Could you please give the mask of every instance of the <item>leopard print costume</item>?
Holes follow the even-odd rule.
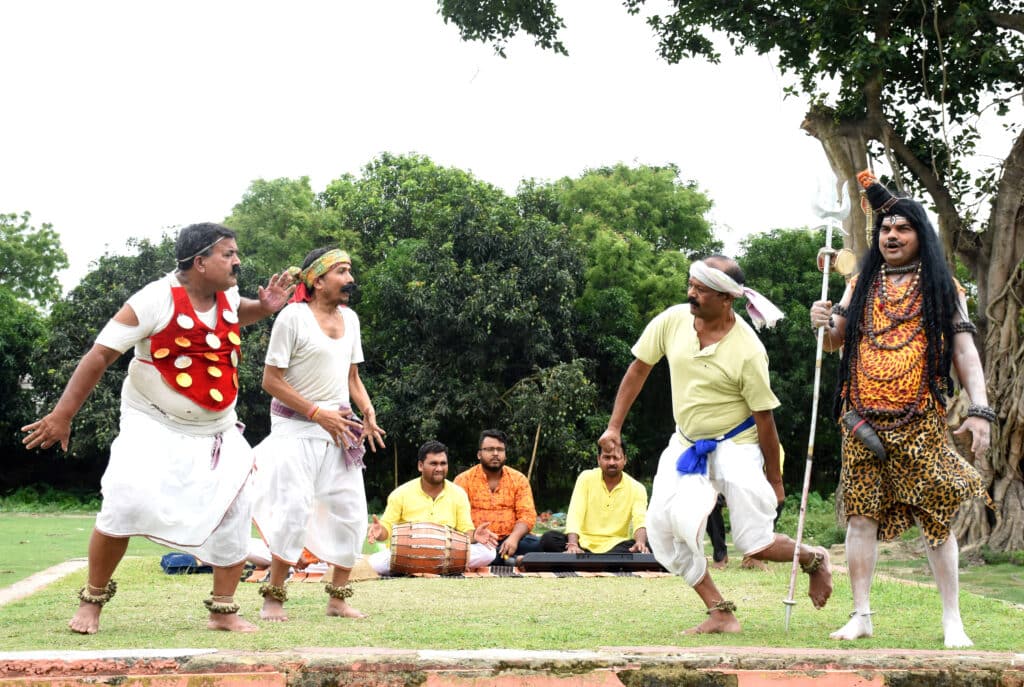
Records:
[[[843,438],[841,480],[847,517],[861,515],[879,522],[878,538],[887,541],[895,539],[915,523],[919,525],[929,546],[938,547],[949,537],[950,525],[962,502],[974,497],[984,498],[992,506],[978,471],[952,448],[947,440],[947,429],[940,415],[934,412],[896,429],[879,431],[878,435],[887,451],[887,460],[881,461],[855,436],[847,432]]]

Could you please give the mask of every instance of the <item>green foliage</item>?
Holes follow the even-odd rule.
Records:
[[[747,284],[768,298],[787,314],[773,329],[761,329],[759,335],[769,354],[772,388],[782,404],[775,411],[776,423],[785,452],[784,479],[788,492],[801,489],[808,447],[817,340],[815,331],[810,327],[809,306],[821,297],[822,273],[817,269],[816,254],[824,244],[824,230],[777,230],[748,237],[743,243],[738,261],[744,271]],[[816,489],[829,490],[837,483],[840,465],[838,425],[832,416],[832,403],[837,377],[838,355],[823,353],[815,436],[812,484]],[[829,285],[829,298],[838,303],[844,288],[843,278],[833,273]]]
[[[572,303],[582,269],[578,247],[566,233],[540,216],[520,216],[512,199],[463,171],[438,167],[426,158],[383,156],[366,167],[362,179],[343,178],[332,183],[324,194],[345,223],[360,231],[367,267],[364,271],[365,298],[359,307],[368,359],[365,377],[370,380],[379,418],[393,440],[412,448],[428,438],[441,437],[453,448],[453,463],[458,463],[460,446],[467,461],[479,430],[496,423],[503,411],[499,398],[524,377],[573,358],[572,331],[563,325],[572,320]],[[411,455],[401,463],[406,471],[413,468]]]
[[[1016,566],[1024,566],[1024,551],[1020,550],[1010,551],[995,551],[984,545],[981,550],[981,556],[987,565],[1010,564]]]
[[[30,390],[31,378],[26,374],[30,361],[37,355],[46,333],[44,318],[36,308],[24,302],[4,286],[0,286],[0,385],[5,391],[0,397],[0,453],[11,455],[18,451],[21,435],[19,429],[33,419],[32,395]],[[8,463],[5,457],[0,462]]]
[[[521,379],[500,398],[505,408],[499,423],[511,435],[531,440],[538,435],[538,455],[542,457],[533,465],[536,484],[545,484],[545,497],[547,504],[556,498],[555,494],[570,494],[578,472],[593,466],[596,454],[594,439],[603,430],[606,416],[597,412],[597,388],[588,375],[584,361],[577,359],[570,362],[558,364]],[[509,463],[525,473],[530,467],[530,453],[521,449],[518,464]],[[528,441],[520,441],[522,449],[530,447]]]
[[[534,37],[536,45],[564,55],[568,54],[563,44],[557,38],[558,32],[566,25],[556,13],[554,0],[539,0],[529,3],[514,2],[510,3],[506,0],[439,0],[439,12],[447,23],[451,22],[457,25],[464,40],[474,40],[492,44],[497,54],[504,57],[508,40],[521,30]]]
[[[845,540],[845,530],[837,524],[834,495],[823,498],[818,492],[809,492],[802,540],[829,548],[836,544],[842,544]],[[776,531],[795,537],[799,518],[801,495],[799,491],[786,497],[783,510],[776,525]]]
[[[60,296],[60,285],[56,277],[57,272],[69,265],[57,233],[49,223],[37,228],[30,225],[31,214],[26,212],[19,216],[15,214],[0,214],[0,290],[6,291],[16,297],[33,301],[46,306]]]
[[[325,246],[339,246],[354,254],[359,254],[358,238],[354,232],[344,229],[339,223],[337,214],[325,206],[326,199],[315,194],[310,186],[308,176],[295,180],[285,178],[253,181],[224,224],[237,232],[243,263],[245,293],[255,292],[257,284],[264,284],[271,275],[292,265],[301,266],[305,255],[314,248]]]
[[[579,179],[564,178],[553,184],[558,202],[558,220],[570,227],[586,241],[594,240],[597,230],[608,229],[622,236],[638,236],[655,251],[670,250],[688,251],[690,255],[706,255],[714,245],[712,228],[705,216],[712,206],[711,200],[699,190],[695,181],[679,182],[679,168],[672,164],[662,167],[642,165],[633,168],[620,163],[614,166],[587,170]]]
[[[0,496],[0,512],[40,513],[97,512],[101,504],[98,494],[93,491],[74,491],[58,490],[47,484],[32,484],[15,489],[9,494]]]

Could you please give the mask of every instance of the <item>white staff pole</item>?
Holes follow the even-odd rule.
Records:
[[[808,445],[793,559],[788,595],[784,601],[785,607],[785,628],[788,632],[793,607],[796,603],[794,599],[796,582],[799,568],[799,555],[803,534],[814,450],[816,423],[820,392],[820,381],[823,356],[823,346],[825,327],[820,327],[817,333],[817,338],[812,407]],[[835,252],[832,246],[832,241],[834,222],[843,220],[849,212],[849,201],[845,182],[841,191],[841,202],[838,209],[829,210],[818,207],[819,216],[826,219],[826,231],[825,246],[823,252],[825,257],[822,271],[821,300],[828,300],[828,284],[832,256]]]

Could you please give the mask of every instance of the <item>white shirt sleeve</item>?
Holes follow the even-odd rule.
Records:
[[[305,306],[298,304],[290,304],[280,311],[273,325],[265,358],[265,365],[286,369],[290,367],[291,357],[296,345],[296,335],[295,322],[298,309]]]
[[[346,324],[346,328],[350,327],[353,334],[353,340],[351,356],[351,363],[356,364],[364,362],[364,356],[361,344],[361,325],[357,314],[348,307],[342,309]]]

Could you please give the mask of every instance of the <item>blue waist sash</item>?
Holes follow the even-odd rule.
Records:
[[[680,456],[676,464],[677,471],[681,474],[707,474],[707,456],[715,451],[719,442],[730,439],[753,426],[755,422],[752,415],[726,434],[715,439],[698,439]]]

